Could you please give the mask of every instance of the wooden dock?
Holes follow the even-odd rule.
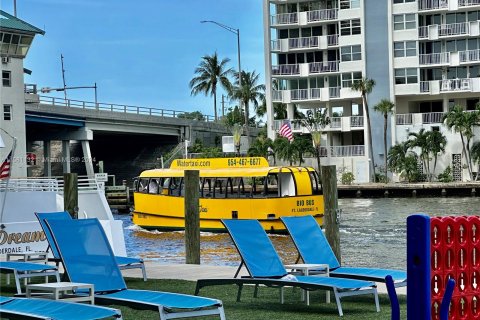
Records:
[[[429,197],[452,196],[473,197],[480,196],[480,181],[476,182],[466,182],[444,183],[387,183],[389,184],[381,183],[358,184],[346,185],[338,185],[339,198],[362,198],[395,197]]]

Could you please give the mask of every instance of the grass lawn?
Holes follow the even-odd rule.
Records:
[[[204,288],[200,291],[200,295],[219,299],[223,301],[227,319],[249,320],[262,319],[277,320],[340,319],[332,292],[331,297],[332,304],[325,304],[325,291],[315,291],[310,293],[310,306],[306,306],[300,299],[300,289],[285,288],[285,304],[279,304],[279,289],[260,287],[258,298],[253,298],[253,287],[245,286],[243,290],[241,302],[236,302],[237,286],[214,286]],[[353,319],[357,320],[368,319],[390,319],[390,306],[388,296],[380,294],[380,304],[381,310],[378,314],[375,310],[373,295],[359,296],[342,298],[342,304],[344,315],[343,319]],[[145,282],[140,279],[126,278],[127,284],[130,289],[139,289],[154,290],[193,294],[196,283],[191,281],[175,280],[162,280],[152,279]],[[158,319],[158,312],[135,310],[127,307],[111,306],[121,309],[125,319],[141,320],[146,319]],[[5,283],[5,277],[1,278],[0,289],[1,295],[10,296],[16,293],[15,285],[11,283],[8,287]],[[401,315],[405,318],[406,297],[400,296]],[[194,319],[220,319],[217,317],[204,317]]]

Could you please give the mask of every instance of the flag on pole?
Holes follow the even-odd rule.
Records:
[[[10,177],[10,173],[11,161],[12,152],[10,152],[7,157],[1,165],[0,168],[0,179],[8,178]]]
[[[283,124],[280,128],[279,132],[280,136],[286,137],[291,143],[294,139],[293,134],[289,120],[285,120]]]

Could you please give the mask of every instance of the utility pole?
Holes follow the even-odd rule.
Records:
[[[61,60],[62,74],[64,93],[64,97],[66,103],[67,100],[67,94],[65,77],[64,62],[64,58],[62,53],[61,55]]]

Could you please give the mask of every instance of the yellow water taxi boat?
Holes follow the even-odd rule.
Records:
[[[226,232],[220,219],[258,219],[267,232],[284,233],[286,229],[279,218],[283,216],[313,215],[319,224],[322,224],[324,206],[319,179],[315,170],[311,167],[289,166],[278,166],[270,167],[266,159],[259,157],[240,157],[236,158],[188,159],[179,159],[174,161],[169,169],[156,169],[143,171],[135,181],[133,223],[146,229],[169,230],[183,230],[185,225],[184,220],[184,170],[200,170],[200,206],[199,210],[201,231]]]

